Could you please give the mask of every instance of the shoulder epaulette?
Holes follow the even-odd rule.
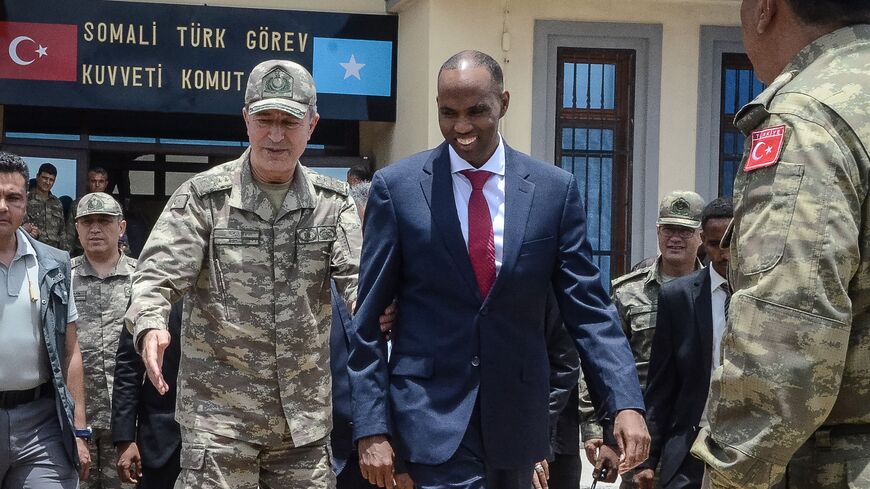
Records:
[[[190,184],[194,189],[198,195],[203,196],[212,193],[227,190],[233,187],[233,182],[230,174],[222,173],[212,174],[207,172],[196,176],[191,179]]]
[[[617,278],[612,280],[611,284],[612,288],[614,288],[621,284],[640,276],[645,276],[649,271],[650,267],[644,267],[634,271],[628,273]]]
[[[344,182],[338,180],[312,171],[308,171],[307,175],[315,186],[327,189],[346,197],[349,193],[348,185]]]
[[[735,124],[745,135],[753,130],[769,116],[768,109],[772,101],[781,89],[793,80],[796,74],[793,70],[781,74],[751,102],[739,110],[735,117]]]

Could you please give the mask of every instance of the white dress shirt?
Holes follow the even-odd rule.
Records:
[[[496,274],[500,271],[503,255],[505,203],[505,154],[503,141],[499,135],[499,143],[495,151],[488,161],[478,169],[473,166],[459,156],[452,147],[448,146],[452,177],[453,190],[456,208],[464,240],[467,247],[469,234],[468,211],[468,205],[472,190],[472,186],[469,180],[459,172],[466,170],[484,170],[493,173],[484,186],[483,193],[489,207],[494,237]]]
[[[726,327],[726,321],[724,309],[727,293],[722,287],[728,281],[718,273],[712,266],[708,267],[711,280],[710,286],[711,296],[712,330],[712,350],[710,376],[712,377],[713,373],[720,363],[720,353],[721,343]],[[708,426],[707,411],[709,400],[709,393],[708,399],[701,417],[700,426]]]

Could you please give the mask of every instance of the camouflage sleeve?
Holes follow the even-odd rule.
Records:
[[[151,329],[166,329],[171,305],[182,297],[186,291],[192,287],[200,273],[209,242],[211,226],[209,208],[187,181],[176,190],[159,217],[140,255],[137,268],[133,276],[131,303],[125,317],[125,325],[132,332],[136,346],[142,334]]]
[[[599,439],[603,438],[603,429],[599,421],[594,404],[592,402],[589,390],[582,373],[579,379],[579,413],[581,436],[581,440],[585,442],[592,439]]]
[[[332,251],[331,264],[332,277],[336,284],[337,289],[348,304],[353,304],[357,296],[360,250],[362,239],[361,226],[357,209],[352,198],[348,196],[343,200],[338,221],[336,241]]]
[[[731,275],[738,290],[731,298],[729,327],[723,341],[722,365],[716,370],[711,388],[710,427],[702,430],[691,451],[712,469],[710,476],[713,488],[767,489],[781,478],[792,455],[824,423],[837,398],[846,359],[851,323],[851,301],[846,292],[860,261],[858,245],[862,203],[866,190],[854,159],[842,137],[849,129],[829,132],[832,123],[819,124],[795,115],[770,116],[765,127],[785,126],[786,136],[781,159],[774,165],[739,174],[735,186],[737,193],[731,260]]]

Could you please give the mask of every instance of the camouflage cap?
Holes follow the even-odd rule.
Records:
[[[258,64],[252,71],[248,79],[245,95],[245,103],[247,107],[248,114],[254,114],[261,111],[273,109],[280,110],[300,119],[304,117],[310,107],[316,104],[316,90],[312,76],[305,68],[296,63],[284,60],[270,60]]]
[[[701,217],[705,203],[702,197],[696,193],[691,191],[674,191],[669,193],[662,199],[659,209],[659,214],[656,225],[672,225],[698,229],[701,225]]]
[[[76,209],[76,219],[89,215],[96,214],[100,214],[114,216],[124,216],[120,204],[109,194],[101,192],[88,193],[80,199]]]

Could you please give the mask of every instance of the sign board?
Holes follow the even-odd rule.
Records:
[[[98,0],[3,0],[0,25],[0,104],[32,106],[208,114],[240,114],[248,72],[260,61],[279,58],[298,62],[312,72],[318,91],[318,111],[327,119],[395,121],[396,104],[397,17],[392,16],[141,3]]]

